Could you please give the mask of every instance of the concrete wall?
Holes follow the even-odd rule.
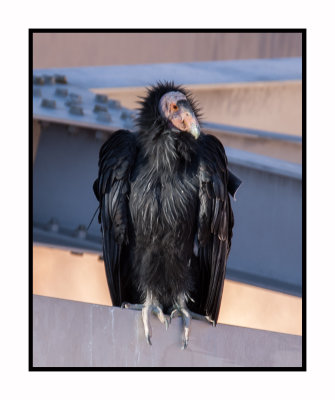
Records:
[[[140,312],[90,304],[37,296],[33,296],[33,367],[131,367],[135,368],[150,367],[302,367],[302,340],[300,336],[289,335],[219,324],[216,328],[199,321],[192,321],[189,346],[186,350],[181,350],[182,330],[180,318],[174,319],[167,331],[155,317],[151,319],[153,334],[151,347],[145,342]]]
[[[215,60],[261,58],[298,57],[302,56],[302,38],[300,33],[196,33],[33,33],[33,68],[68,67],[94,65],[113,65],[167,62],[181,62]]]

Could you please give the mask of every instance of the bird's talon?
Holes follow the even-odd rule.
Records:
[[[175,316],[179,316],[180,314],[179,310],[178,309],[174,309],[171,313],[170,316],[170,320],[172,320]]]
[[[147,338],[147,342],[151,347],[152,343],[149,335]]]
[[[210,318],[211,317],[205,316],[205,318],[214,328],[216,326],[215,321]]]

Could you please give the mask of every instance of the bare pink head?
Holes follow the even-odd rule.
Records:
[[[159,103],[159,110],[162,116],[166,118],[174,128],[176,128],[180,131],[184,132],[188,132],[193,135],[196,140],[200,134],[200,128],[199,124],[190,104],[189,103],[186,96],[182,93],[177,91],[171,91],[162,96]]]

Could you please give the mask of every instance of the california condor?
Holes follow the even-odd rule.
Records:
[[[99,174],[93,186],[95,194],[100,204],[99,215],[103,240],[103,253],[108,284],[113,305],[141,310],[147,342],[151,344],[150,314],[154,313],[167,328],[173,316],[180,315],[183,320],[183,349],[188,345],[191,318],[206,320],[216,325],[218,319],[228,256],[230,249],[234,219],[228,192],[233,196],[241,181],[228,170],[225,151],[220,141],[213,136],[204,134],[199,123],[199,109],[189,92],[183,87],[167,82],[158,84],[148,89],[146,96],[142,100],[137,119],[138,132],[134,133],[126,130],[115,131],[103,145],[99,154]]]

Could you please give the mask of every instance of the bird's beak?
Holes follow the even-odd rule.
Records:
[[[200,127],[197,121],[196,122],[196,123],[191,125],[190,131],[189,132],[193,135],[195,139],[199,139],[198,138],[200,135]]]
[[[199,137],[200,133],[200,126],[195,115],[191,109],[186,107],[181,109],[180,114],[182,121],[184,129],[181,129],[190,133],[194,136],[195,140]]]

